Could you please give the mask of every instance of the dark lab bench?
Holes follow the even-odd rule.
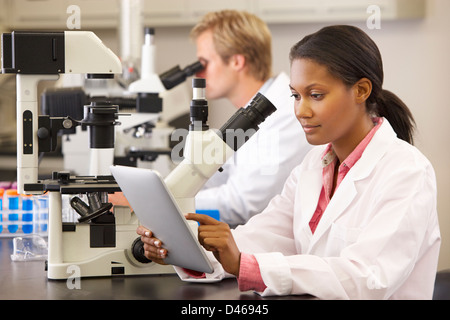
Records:
[[[48,280],[44,261],[12,261],[10,256],[13,252],[12,238],[0,238],[0,300],[88,300],[108,300],[112,299],[127,300],[257,300],[266,300],[252,291],[244,292],[239,291],[236,279],[225,279],[216,283],[193,283],[181,281],[176,274],[162,275],[132,276],[123,276],[84,278],[79,281],[80,288],[69,289],[66,280]],[[295,300],[309,298],[302,296],[287,296],[285,297],[270,297],[270,300],[282,299]]]

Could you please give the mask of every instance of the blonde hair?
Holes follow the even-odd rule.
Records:
[[[190,37],[194,40],[201,34],[208,30],[212,30],[214,45],[216,50],[226,64],[232,56],[236,54],[240,54],[244,56],[250,74],[258,80],[263,81],[267,80],[272,74],[271,34],[267,25],[261,19],[254,15],[244,11],[230,10],[219,11],[207,13],[195,27],[191,31]]]

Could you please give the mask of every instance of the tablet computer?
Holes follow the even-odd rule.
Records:
[[[152,231],[155,237],[161,240],[164,248],[168,251],[167,255],[164,261],[168,264],[201,272],[210,273],[214,271],[212,265],[198,241],[197,238],[168,189],[164,181],[158,172],[150,169],[121,166],[110,166],[111,172],[134,211],[142,225]]]

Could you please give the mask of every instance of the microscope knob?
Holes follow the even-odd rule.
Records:
[[[38,129],[37,134],[39,139],[47,139],[49,137],[50,133],[48,129],[44,127],[42,127]]]
[[[141,240],[139,236],[138,238],[136,238],[132,244],[131,249],[132,254],[134,258],[138,261],[142,263],[149,263],[153,261],[144,256],[144,247],[143,249],[144,244]]]

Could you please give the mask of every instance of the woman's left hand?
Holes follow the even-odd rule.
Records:
[[[201,245],[207,250],[212,252],[216,258],[222,265],[225,271],[238,277],[239,276],[240,258],[240,252],[235,242],[228,224],[218,221],[211,217],[201,214],[190,213],[186,215],[186,219],[197,221],[200,225],[198,228],[198,239]]]

